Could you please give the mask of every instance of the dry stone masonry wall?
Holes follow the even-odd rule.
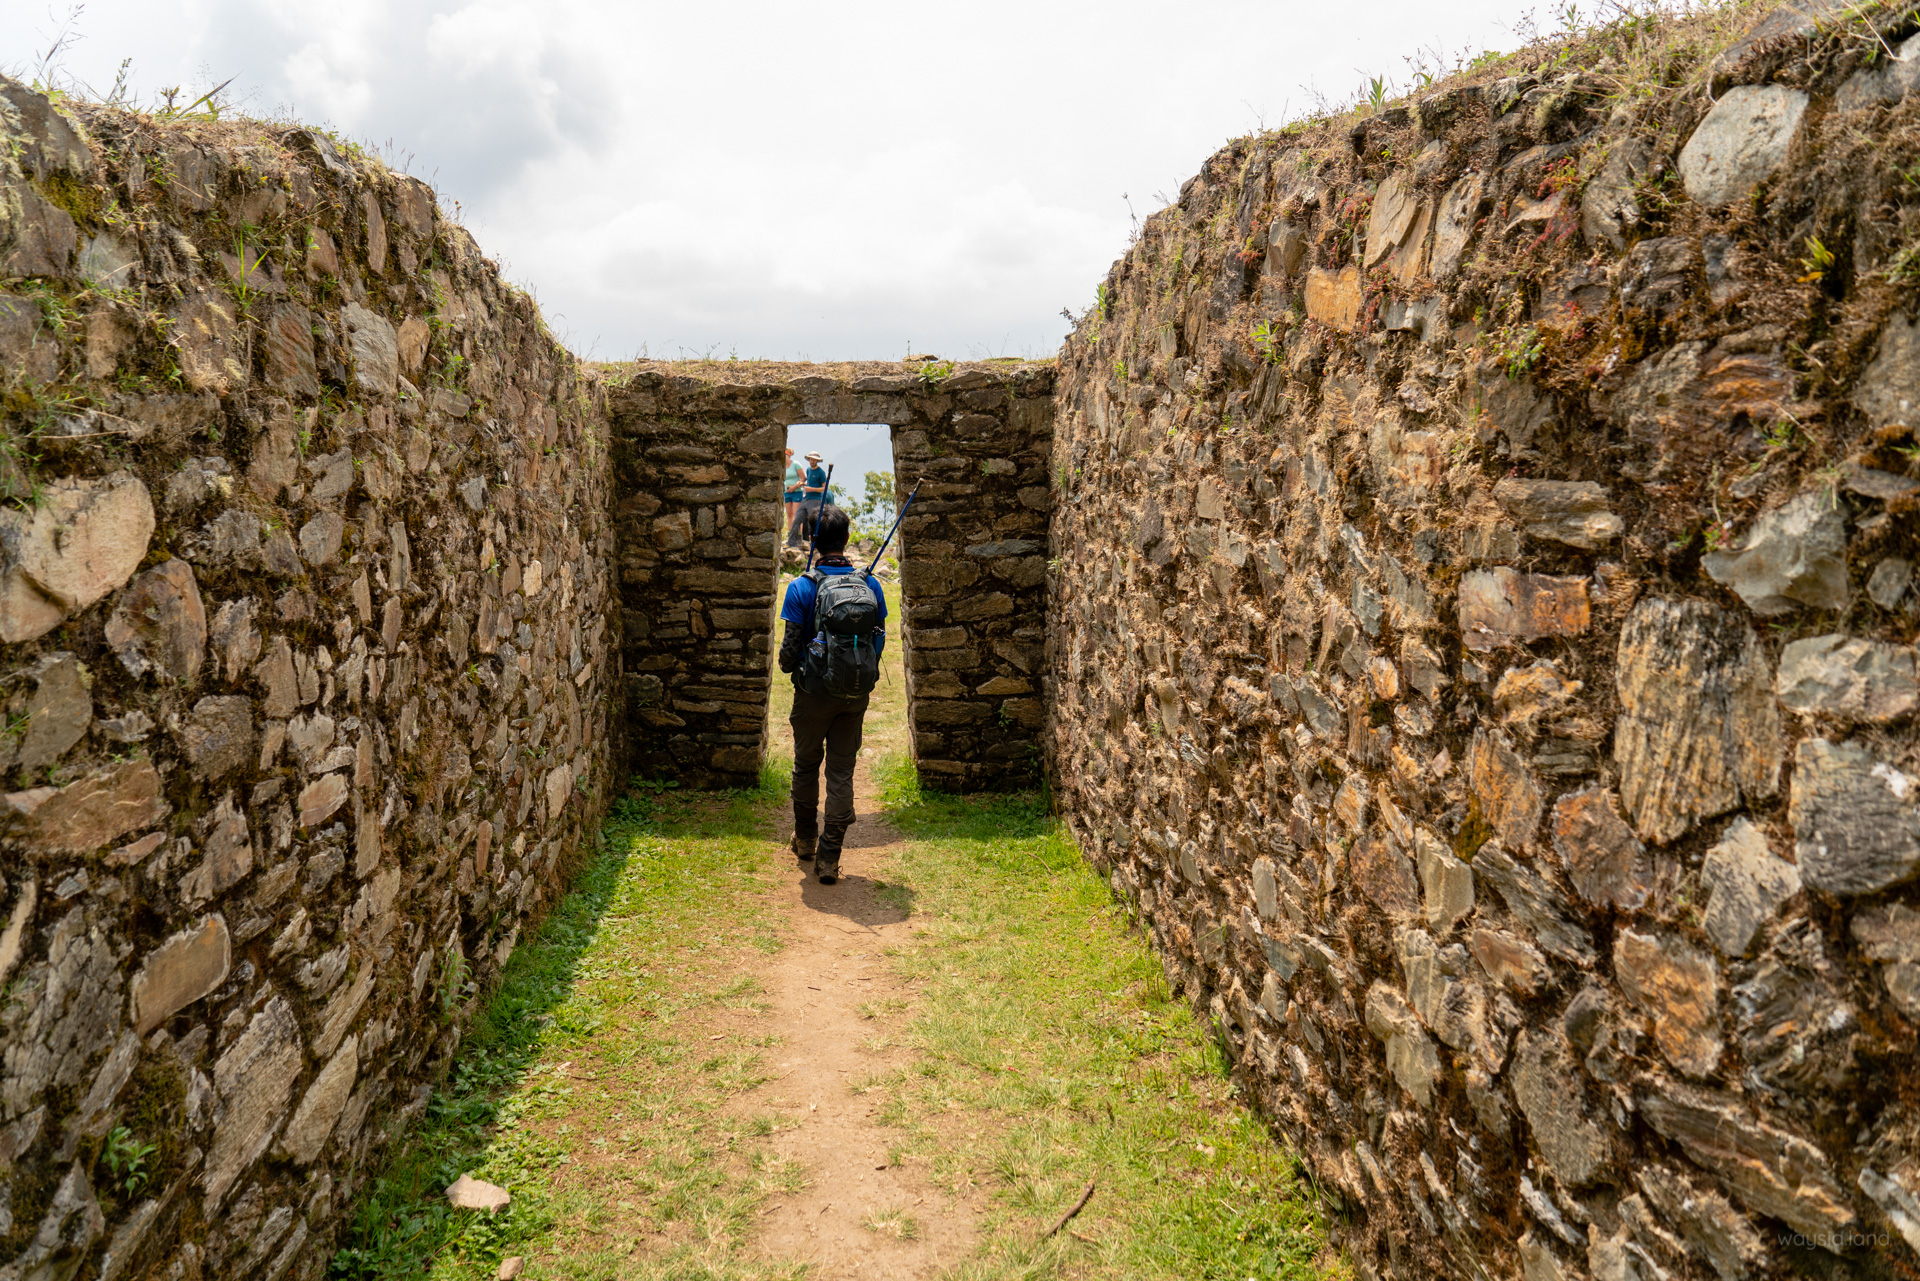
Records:
[[[731,362],[641,366],[626,373],[611,394],[619,497],[615,516],[626,644],[627,719],[635,768],[712,786],[755,783],[767,749],[769,687],[778,646],[776,588],[785,430],[790,423],[883,423],[891,427],[900,499],[919,481],[918,496],[900,531],[907,692],[914,758],[927,784],[957,791],[1033,786],[1039,780],[1044,691],[1052,367],[1027,364],[929,365],[908,373],[897,365],[777,365]]]
[[[607,693],[618,686],[603,406],[575,362],[421,185],[313,131],[154,119],[66,104],[0,79],[0,414],[0,701],[5,707],[0,805],[0,1278],[316,1277],[339,1215],[393,1124],[422,1109],[470,1006],[562,880],[593,823],[611,771]]]
[[[1705,69],[1706,91],[1613,92],[1646,29],[1613,27],[1556,64],[1553,49],[1374,114],[1248,139],[1217,154],[1117,265],[1062,356],[1056,430],[1051,736],[1062,803],[1081,842],[1150,926],[1176,984],[1215,1017],[1242,1079],[1349,1212],[1351,1254],[1364,1277],[1912,1277],[1920,1267],[1920,745],[1914,737],[1920,329],[1916,329],[1920,96],[1910,96],[1911,14],[1780,10]],[[1670,28],[1667,55],[1701,56]]]
[[[1360,1275],[1580,1281],[1913,1276],[1920,1270],[1920,770],[1915,511],[1920,511],[1920,20],[1908,9],[1800,0],[1729,42],[1717,16],[1632,21],[1525,53],[1382,110],[1233,143],[1149,221],[1054,364],[650,364],[584,372],[421,185],[314,130],[144,117],[0,88],[0,1266],[0,1280],[314,1276],[375,1150],[424,1106],[477,1000],[563,878],[627,769],[714,787],[754,782],[768,748],[784,431],[793,422],[888,423],[901,489],[923,482],[902,534],[903,630],[914,757],[928,784],[964,790],[1032,785],[1046,765],[1079,841],[1150,928],[1173,981],[1215,1020],[1239,1077],[1346,1210],[1341,1229]]]

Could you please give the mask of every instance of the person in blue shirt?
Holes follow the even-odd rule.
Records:
[[[788,586],[781,612],[785,627],[778,657],[781,671],[791,673],[795,687],[790,723],[794,736],[794,764],[791,787],[795,827],[791,847],[801,862],[811,861],[822,885],[836,882],[845,834],[854,821],[853,774],[862,740],[869,695],[841,699],[811,692],[802,682],[802,663],[817,632],[813,610],[819,586],[805,575]],[[820,510],[815,545],[819,557],[816,568],[824,578],[858,572],[845,553],[851,529],[847,512],[829,504]],[[869,574],[865,580],[879,605],[874,651],[883,649],[887,604],[880,582]],[[819,811],[820,773],[824,762],[826,785],[824,828]]]
[[[805,454],[806,468],[794,463],[788,468],[787,491],[789,499],[788,532],[787,541],[789,546],[804,546],[808,542],[814,521],[823,505],[832,501],[827,485],[827,473],[821,465],[822,455],[815,450]],[[797,491],[798,499],[792,497]]]

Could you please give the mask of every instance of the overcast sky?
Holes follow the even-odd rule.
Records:
[[[139,97],[178,83],[199,91],[231,76],[251,115],[289,114],[391,149],[389,159],[430,180],[578,352],[600,358],[705,354],[792,359],[900,358],[911,349],[952,358],[1052,354],[1067,328],[1061,308],[1082,309],[1130,236],[1126,194],[1141,217],[1159,207],[1224,141],[1303,113],[1318,93],[1344,100],[1371,74],[1407,82],[1407,57],[1515,47],[1519,0],[1369,0],[1363,5],[1291,0],[1276,3],[1002,0],[956,4],[459,0],[88,0],[60,73],[104,92],[125,57]],[[69,0],[0,0],[0,67],[27,72],[69,13]]]

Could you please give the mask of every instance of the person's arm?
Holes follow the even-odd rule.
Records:
[[[868,575],[868,581],[878,601],[878,623],[874,645],[876,654],[884,653],[886,634],[887,604],[885,595],[880,583],[874,576]]]
[[[812,600],[803,587],[811,588],[811,582],[803,577],[790,584],[783,602],[781,618],[785,625],[778,655],[778,664],[782,672],[791,673],[797,669],[806,645],[810,639]]]
[[[799,667],[808,639],[806,625],[787,620],[778,654],[778,662],[781,672],[790,674]]]

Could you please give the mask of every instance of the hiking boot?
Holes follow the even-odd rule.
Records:
[[[819,818],[817,809],[794,804],[795,833],[790,842],[790,848],[800,862],[813,861],[816,853],[817,835],[819,831]]]
[[[843,821],[839,822],[829,821],[817,845],[815,864],[815,870],[821,884],[834,884],[838,878],[841,850],[849,822]]]

